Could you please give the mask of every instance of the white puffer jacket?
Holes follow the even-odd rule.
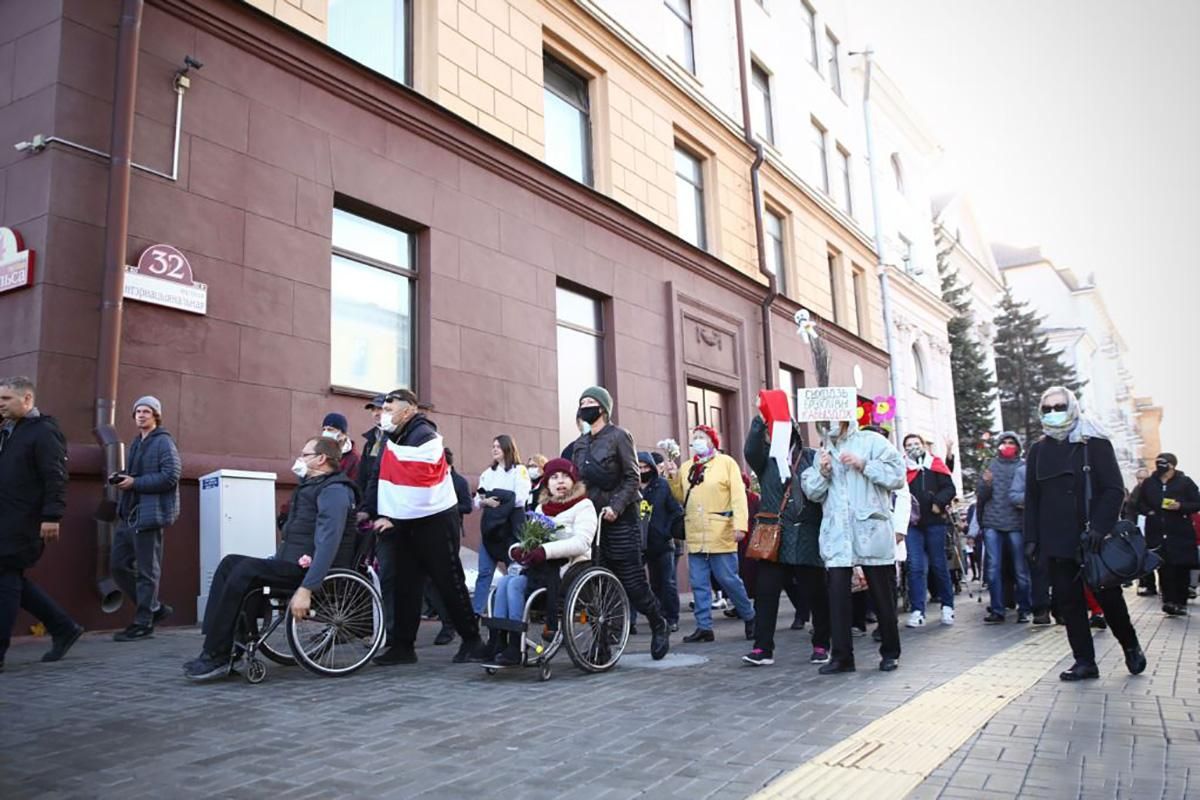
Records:
[[[581,482],[577,481],[567,501],[582,498],[572,506],[553,517],[558,529],[555,534],[555,540],[544,544],[547,559],[569,559],[568,566],[575,563],[590,560],[592,547],[596,537],[598,526],[598,517],[596,509],[591,500],[587,499],[587,487]],[[547,491],[543,491],[537,511],[543,514],[545,505],[550,499]]]

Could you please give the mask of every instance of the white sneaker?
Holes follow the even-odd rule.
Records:
[[[953,625],[955,620],[954,607],[943,607],[941,609],[941,621],[943,625]]]
[[[925,626],[925,616],[923,612],[915,610],[910,613],[907,623],[906,621],[906,627],[913,628]]]

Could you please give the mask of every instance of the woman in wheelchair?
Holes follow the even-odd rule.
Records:
[[[335,440],[319,437],[307,440],[293,466],[293,472],[301,479],[290,500],[288,517],[282,529],[282,540],[273,558],[256,558],[244,555],[228,555],[223,558],[214,575],[208,596],[202,628],[205,638],[201,655],[184,665],[185,676],[196,683],[228,676],[232,666],[234,638],[243,599],[252,588],[265,586],[294,591],[289,604],[291,613],[299,620],[308,616],[313,593],[321,584],[331,567],[349,565],[355,549],[355,510],[359,497],[357,486],[340,469],[341,450]]]
[[[555,526],[554,538],[526,552],[519,544],[509,549],[514,567],[496,583],[491,618],[523,624],[527,596],[537,588],[546,588],[545,628],[541,636],[547,641],[553,640],[558,626],[559,579],[569,565],[589,560],[598,525],[597,511],[587,494],[587,488],[579,479],[574,465],[565,458],[550,460],[544,467],[544,479],[537,512],[551,518]],[[520,628],[514,624],[515,631],[492,627],[486,656],[498,666],[520,666],[522,661]]]

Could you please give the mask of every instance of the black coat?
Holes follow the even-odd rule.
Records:
[[[1200,511],[1200,490],[1191,478],[1177,470],[1170,480],[1164,484],[1157,476],[1152,476],[1143,482],[1138,493],[1138,513],[1146,516],[1145,531],[1148,546],[1160,548],[1160,553],[1168,564],[1179,566],[1194,566],[1197,561],[1197,549],[1191,515]],[[1161,503],[1167,498],[1179,501],[1180,507],[1175,510],[1164,510]]]
[[[917,527],[925,528],[931,525],[947,525],[946,515],[951,501],[955,498],[957,491],[951,476],[931,469],[921,469],[916,471],[908,484],[912,497],[918,501],[921,513]],[[935,513],[931,508],[935,504],[941,509],[941,513]]]
[[[370,482],[377,468],[379,456],[376,450],[376,445],[382,432],[378,427],[374,427],[363,435],[364,445],[360,456],[356,481],[360,496],[365,501],[368,491]]]
[[[625,429],[608,424],[596,434],[584,433],[571,445],[571,459],[588,490],[588,495],[600,514],[607,505],[618,517],[612,523],[601,520],[601,542],[607,536],[610,544],[620,543],[623,554],[629,547],[640,556],[641,540],[639,515],[640,505],[640,473],[632,437]]]
[[[387,439],[400,446],[419,447],[437,436],[437,426],[422,413],[418,412],[406,422],[404,426],[391,433],[385,435]],[[378,500],[379,460],[372,465],[367,481],[367,488],[364,500],[364,510],[373,519],[378,517]]]
[[[10,568],[23,569],[36,563],[43,549],[40,529],[42,522],[59,522],[65,513],[68,476],[66,465],[67,451],[65,439],[55,420],[48,416],[26,416],[17,422],[8,437],[0,431],[0,438],[5,440],[0,448],[0,564]]]
[[[1031,447],[1027,456],[1024,541],[1036,543],[1040,559],[1055,558],[1077,560],[1081,558],[1080,541],[1088,520],[1085,508],[1084,445],[1045,437]],[[1091,438],[1086,444],[1092,479],[1091,525],[1093,530],[1105,534],[1112,532],[1118,520],[1124,497],[1122,476],[1111,443],[1104,438]]]

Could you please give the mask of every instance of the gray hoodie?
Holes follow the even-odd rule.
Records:
[[[1024,465],[1022,454],[1020,437],[1013,431],[1003,431],[997,441],[1012,437],[1018,443],[1018,453],[1014,458],[1008,459],[998,456],[991,461],[988,468],[993,474],[990,482],[981,480],[977,488],[977,500],[982,510],[980,524],[982,528],[1003,531],[1017,531],[1023,529],[1023,513],[1019,504],[1015,503],[1012,493],[1015,478]]]

